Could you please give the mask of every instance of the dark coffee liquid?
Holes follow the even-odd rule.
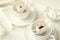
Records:
[[[19,7],[22,8],[22,6]]]
[[[40,26],[39,29],[41,29],[45,26]]]

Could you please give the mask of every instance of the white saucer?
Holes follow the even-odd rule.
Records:
[[[26,34],[25,37],[26,37],[26,40],[39,40],[35,38],[35,34],[32,32],[31,27],[32,27],[32,24],[27,27],[26,27],[26,33],[25,33]],[[53,37],[50,37],[51,40],[57,40],[57,33],[55,29],[52,29],[52,33],[51,34],[53,35]],[[39,37],[42,37],[40,36],[38,37],[39,39],[40,40],[40,38]],[[41,39],[42,40],[42,39]]]
[[[17,26],[23,26],[27,25],[33,21],[35,20],[36,16],[36,14],[34,13],[32,13],[28,16],[29,17],[23,20],[20,19],[20,24],[14,24]]]
[[[25,20],[20,19],[14,11],[9,7],[10,8],[7,8],[3,9],[4,13],[8,16],[12,23],[13,24],[16,26],[23,26],[27,25],[33,21],[34,21],[36,17],[36,12],[35,14],[34,10],[30,10],[32,11],[28,17],[29,18],[23,19]]]

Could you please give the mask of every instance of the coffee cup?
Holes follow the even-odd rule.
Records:
[[[44,40],[49,39],[47,38],[51,35],[52,31],[51,25],[50,22],[49,22],[44,19],[40,19],[36,21],[32,24],[32,31],[36,39],[41,40],[39,39]]]
[[[27,4],[26,4],[22,1],[16,1],[14,7],[13,5],[14,11],[15,11],[19,14],[17,15],[20,16],[20,19],[24,19],[28,17],[29,15],[29,8]]]

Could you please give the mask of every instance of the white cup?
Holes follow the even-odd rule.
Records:
[[[16,12],[17,12],[20,17],[20,19],[26,19],[29,15],[29,10],[28,5],[27,5],[22,1],[19,1],[15,2],[15,5],[13,7]]]
[[[41,19],[34,22],[32,25],[32,30],[34,34],[36,39],[40,40],[41,39],[41,40],[46,40],[51,34],[52,33],[51,25],[50,22],[45,21],[45,19],[44,20],[42,20]],[[34,25],[36,25],[34,26]],[[35,27],[35,28],[34,28]],[[40,27],[40,28],[39,27]],[[35,32],[34,32],[35,31]],[[45,34],[46,33],[46,34]]]

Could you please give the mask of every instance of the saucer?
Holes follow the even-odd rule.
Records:
[[[39,35],[35,36],[36,34],[33,33],[33,31],[35,32],[35,30],[32,31],[31,27],[32,28],[32,25],[33,23],[29,25],[26,27],[26,33],[25,33],[26,35],[25,36],[26,36],[26,40],[43,40],[46,39],[47,40],[48,39],[48,40],[51,39],[51,40],[57,40],[57,33],[55,29],[51,27],[51,30],[49,31],[49,34],[45,36],[39,36]],[[53,35],[51,36],[51,35]],[[46,39],[46,38],[48,38]],[[37,38],[36,38],[37,37]]]
[[[26,19],[22,20],[20,18],[19,22],[20,20],[20,24],[15,25],[17,24],[14,25],[18,26],[25,26],[34,21],[36,17],[36,14],[34,13],[30,13],[30,14]]]
[[[4,9],[3,8],[3,12],[6,14],[7,18],[8,16],[9,18],[13,25],[14,24],[16,26],[25,26],[29,24],[30,23],[35,20],[36,16],[36,12],[35,14],[34,10],[31,10],[30,14],[27,18],[23,20],[22,18],[21,20],[19,16],[18,18],[16,11],[15,13],[11,7],[9,7]]]
[[[42,37],[38,35],[40,37],[38,38],[40,39],[36,39],[34,34],[31,29],[32,24],[31,26],[30,24],[27,28],[26,26],[26,31],[25,36],[26,40],[42,40],[42,39],[39,38],[42,38]],[[52,34],[53,35],[49,37],[48,40],[50,39],[53,40],[57,40],[57,34],[55,30],[54,31]],[[44,39],[45,38],[44,36],[43,40]]]

